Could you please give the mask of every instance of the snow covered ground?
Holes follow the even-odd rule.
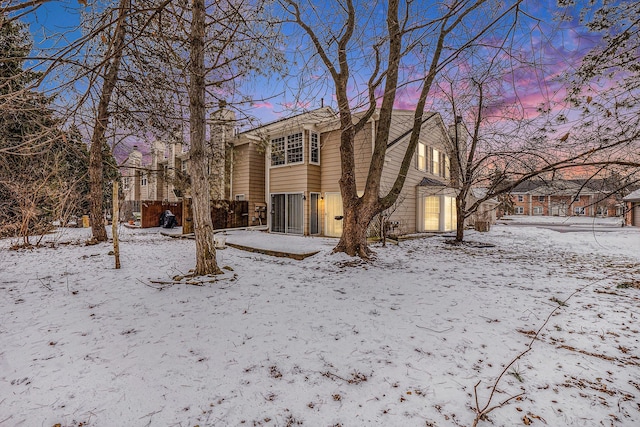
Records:
[[[0,426],[370,426],[472,426],[478,408],[498,406],[478,423],[489,426],[640,426],[640,230],[591,220],[570,232],[551,229],[540,218],[512,218],[484,233],[467,232],[468,240],[495,245],[450,246],[443,235],[374,247],[378,259],[369,263],[330,253],[335,240],[237,232],[227,235],[228,242],[251,243],[279,250],[321,251],[301,262],[227,248],[218,252],[219,265],[228,267],[223,276],[194,284],[186,279],[174,285],[172,277],[185,275],[195,264],[194,241],[160,236],[159,229],[139,230],[121,229],[122,270],[114,270],[110,244],[84,246],[90,230],[69,228],[47,237],[53,247],[10,251],[11,240],[0,240]],[[489,402],[490,391],[506,365],[527,349],[539,328],[543,327],[531,348],[504,372]],[[537,226],[522,225],[536,219]]]

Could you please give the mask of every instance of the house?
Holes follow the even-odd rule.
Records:
[[[516,187],[510,192],[513,204],[513,213],[517,215],[566,216],[612,216],[621,215],[620,204],[616,197],[615,192],[608,190],[605,180],[569,180],[555,179],[550,181],[540,180],[532,180],[524,182]]]
[[[632,226],[640,226],[640,189],[634,191],[622,199],[626,203],[625,216],[625,225]]]
[[[167,142],[155,141],[151,144],[150,157],[150,164],[144,164],[142,152],[135,146],[120,169],[122,180],[122,189],[124,200],[121,206],[121,220],[130,220],[139,219],[144,204],[151,202],[158,202],[153,211],[154,219],[147,222],[156,226],[158,214],[168,209],[180,216],[179,224],[181,225],[181,207],[182,194],[180,188],[176,188],[180,173],[185,175],[188,155],[183,149],[183,145],[176,138]]]
[[[340,155],[340,129],[338,117],[331,108],[321,108],[240,133],[234,139],[230,190],[234,200],[249,200],[250,225],[268,224],[270,232],[279,233],[340,237],[342,231],[342,201],[339,185],[341,172]],[[446,128],[439,114],[428,113],[423,122],[420,140],[402,192],[395,205],[387,211],[386,221],[396,234],[432,231],[449,231],[455,229],[455,201],[456,191],[450,184],[450,162],[448,154],[451,142]],[[413,122],[413,111],[395,110],[392,117],[391,129],[383,171],[381,193],[389,190],[398,171],[408,142]],[[355,172],[359,192],[363,192],[373,148],[374,133],[379,120],[376,113],[355,138],[356,165]]]
[[[232,129],[235,118],[231,112],[223,108],[216,112],[211,118],[210,169],[213,199],[243,201],[248,203],[248,226],[267,225],[270,232],[291,234],[339,237],[342,233],[342,201],[339,184],[341,174],[340,151],[340,123],[337,115],[330,107],[324,107],[238,133]],[[394,234],[452,231],[456,228],[455,189],[451,184],[451,166],[449,154],[452,142],[440,115],[436,113],[427,113],[422,125],[421,136],[403,189],[396,203],[385,214],[384,221]],[[173,202],[185,195],[179,178],[188,175],[189,155],[178,142],[156,142],[152,145],[150,166],[142,166],[142,154],[134,148],[123,170],[125,197],[133,206],[141,200]],[[413,124],[414,111],[394,110],[382,179],[381,193],[388,191],[394,182],[407,146]],[[363,193],[373,148],[374,133],[379,121],[376,113],[355,138],[357,189]]]

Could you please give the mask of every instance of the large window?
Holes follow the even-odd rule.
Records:
[[[543,215],[543,207],[537,206],[535,207],[533,207],[533,215]]]
[[[417,168],[422,171],[426,171],[427,167],[427,149],[426,145],[422,143],[418,143],[418,151]]]
[[[271,166],[279,166],[289,164],[298,164],[303,162],[304,158],[304,150],[303,133],[299,132],[291,135],[275,138],[271,140]]]
[[[451,231],[456,229],[457,224],[456,197],[444,196],[444,231]]]
[[[313,164],[320,165],[320,151],[319,134],[315,132],[310,132],[310,145],[309,150],[310,154],[310,158],[309,162]]]
[[[430,196],[424,198],[424,231],[439,231],[440,209],[440,197],[436,196]]]
[[[271,194],[271,231],[277,233],[303,234],[303,221],[304,205],[303,194]]]
[[[286,163],[288,164],[303,163],[303,153],[304,149],[303,144],[303,133],[297,133],[292,135],[287,136],[287,159]]]
[[[516,207],[515,208],[515,214],[520,215],[524,214],[524,207],[520,206]]]

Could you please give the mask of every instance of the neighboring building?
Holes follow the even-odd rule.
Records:
[[[525,182],[517,186],[511,193],[513,205],[513,214],[520,215],[561,216],[617,216],[622,215],[621,201],[616,198],[615,194],[603,187],[603,180],[557,180],[549,181],[533,180]]]
[[[143,155],[136,145],[121,169],[124,201],[127,210],[133,212],[140,212],[140,201],[156,201],[175,202],[179,201],[182,195],[180,191],[176,189],[176,175],[186,169],[186,164],[188,157],[188,153],[183,152],[183,145],[178,142],[168,142],[154,141],[151,145],[150,156],[151,160],[150,164],[143,164]]]
[[[330,108],[321,108],[241,133],[234,140],[231,182],[232,198],[249,200],[250,224],[255,225],[267,223],[271,232],[308,235],[340,236],[342,232],[342,201],[339,185],[341,172],[340,155],[340,131],[338,118]],[[390,209],[388,220],[396,234],[430,231],[449,231],[455,229],[455,189],[450,186],[449,136],[439,114],[429,113],[424,121],[418,146],[402,192],[395,206]],[[393,116],[381,187],[382,194],[391,188],[409,140],[413,119],[413,111],[395,110]],[[355,173],[359,191],[363,192],[373,147],[373,140],[378,118],[375,114],[355,139],[356,163]]]
[[[465,226],[475,226],[477,222],[483,222],[492,225],[496,223],[497,219],[497,213],[499,202],[496,198],[491,198],[486,200],[480,204],[476,212],[466,219]],[[472,188],[467,201],[467,206],[470,206],[487,195],[487,188]]]
[[[622,199],[626,203],[625,216],[625,225],[631,226],[635,226],[640,227],[640,190],[636,190]]]

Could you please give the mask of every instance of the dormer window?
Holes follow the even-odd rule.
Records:
[[[304,159],[304,149],[303,136],[302,132],[272,139],[271,142],[271,166],[277,166],[303,163]]]

